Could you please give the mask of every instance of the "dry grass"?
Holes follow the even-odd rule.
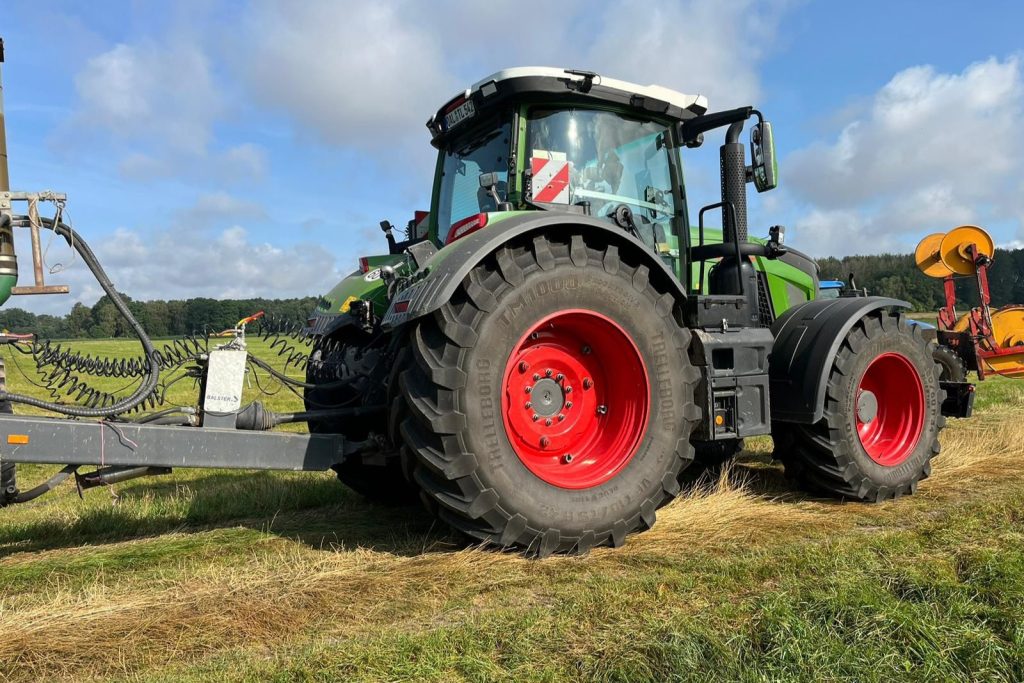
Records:
[[[694,490],[660,511],[658,524],[619,550],[599,549],[586,558],[555,558],[538,564],[513,554],[474,549],[425,553],[409,557],[373,550],[316,551],[269,534],[246,562],[224,566],[216,563],[172,568],[165,577],[137,579],[130,574],[104,574],[84,588],[49,585],[33,595],[0,603],[0,660],[21,677],[73,677],[84,671],[106,674],[166,666],[252,643],[273,643],[314,633],[342,638],[382,627],[418,629],[440,618],[455,605],[472,604],[478,611],[500,606],[512,595],[521,607],[545,599],[535,586],[549,585],[578,572],[611,574],[632,570],[636,562],[667,561],[681,556],[718,555],[754,545],[766,550],[774,543],[855,530],[869,520],[882,521],[893,513],[894,504],[871,507],[757,493],[757,469],[742,466]],[[921,502],[982,492],[988,482],[1024,470],[1024,426],[1001,413],[947,429],[944,451],[931,480],[922,488]],[[32,561],[42,555],[89,553],[88,547],[49,551],[31,556],[16,555],[0,562],[0,566]]]
[[[39,593],[0,603],[0,660],[27,676],[73,676],[84,669],[107,673],[118,670],[129,656],[132,669],[160,666],[247,643],[274,642],[312,631],[340,636],[357,634],[379,625],[421,627],[449,605],[473,601],[478,609],[500,604],[512,593],[519,601],[539,599],[529,587],[577,572],[614,572],[638,559],[698,552],[714,552],[774,536],[790,535],[812,527],[818,533],[835,525],[807,504],[780,504],[750,493],[739,478],[726,473],[717,481],[696,490],[661,511],[656,527],[619,550],[598,550],[586,558],[556,558],[538,564],[515,555],[476,548],[403,557],[384,552],[365,550],[318,552],[268,535],[265,548],[240,566],[203,565],[171,571],[166,578],[135,580],[130,574],[101,576],[86,587],[45,586]],[[89,552],[89,547],[44,552],[49,555]],[[27,562],[27,556],[15,555],[0,565]]]

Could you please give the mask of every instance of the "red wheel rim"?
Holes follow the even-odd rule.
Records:
[[[568,489],[586,489],[605,483],[621,471],[635,455],[646,431],[650,404],[650,386],[644,361],[632,338],[613,320],[592,311],[574,309],[551,314],[534,325],[514,346],[503,374],[502,411],[506,433],[515,453],[532,473],[549,484]]]
[[[910,360],[901,354],[889,352],[879,355],[867,367],[857,387],[855,413],[857,433],[865,451],[873,461],[884,466],[896,466],[906,460],[918,444],[924,427],[925,405],[923,385],[917,370]]]

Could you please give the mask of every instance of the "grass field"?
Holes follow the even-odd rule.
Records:
[[[976,418],[949,424],[933,474],[913,497],[878,505],[843,504],[796,495],[768,456],[770,441],[754,440],[730,473],[691,491],[658,513],[658,526],[616,550],[598,550],[585,557],[530,561],[513,554],[462,548],[418,509],[376,508],[350,493],[326,474],[178,470],[171,476],[88,491],[81,502],[70,484],[34,503],[0,511],[0,678],[16,681],[83,679],[192,681],[483,680],[596,681],[819,680],[1024,681],[1024,383],[997,380],[981,383]],[[92,354],[133,353],[132,344],[90,341],[79,346]],[[7,359],[9,382],[16,391],[33,389]],[[183,401],[195,390],[184,381],[173,387],[172,399]],[[271,398],[273,408],[299,407],[284,391]],[[19,468],[25,482],[45,476],[44,468]]]

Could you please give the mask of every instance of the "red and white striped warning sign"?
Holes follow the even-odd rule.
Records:
[[[570,199],[569,190],[569,162],[565,160],[557,160],[538,157],[531,157],[533,201],[548,203],[568,204]]]

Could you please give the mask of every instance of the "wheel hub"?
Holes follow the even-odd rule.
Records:
[[[503,418],[509,442],[521,461],[531,472],[551,485],[572,489],[590,488],[608,481],[626,466],[638,449],[646,430],[650,400],[650,388],[645,365],[633,340],[617,323],[594,311],[572,310],[554,314],[533,325],[514,347],[504,373]]]
[[[865,424],[873,421],[877,415],[878,407],[878,402],[874,392],[867,390],[863,390],[859,392],[857,399],[857,417],[858,421]]]
[[[558,414],[564,408],[564,394],[561,386],[553,379],[545,378],[538,381],[534,386],[532,392],[532,410],[542,417],[550,417]]]

